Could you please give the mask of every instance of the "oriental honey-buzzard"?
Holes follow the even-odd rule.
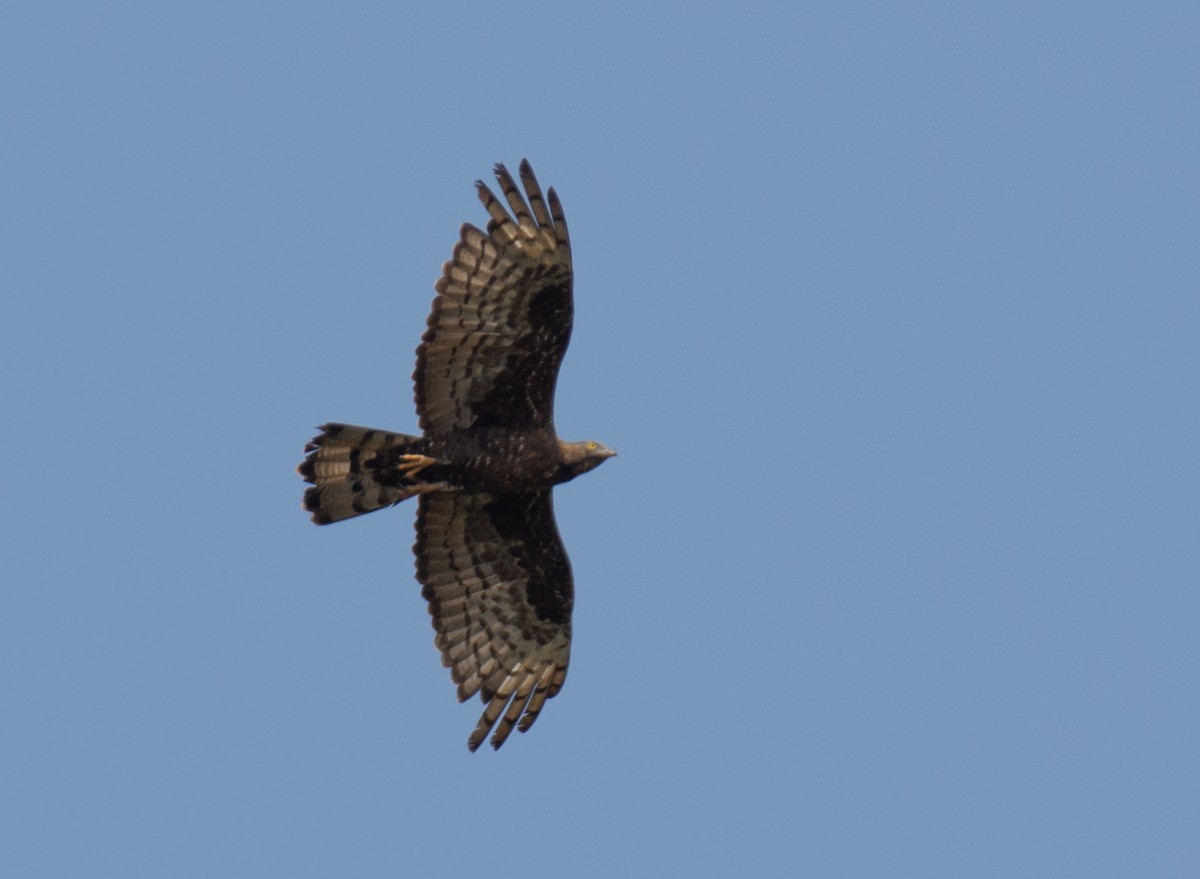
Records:
[[[330,423],[307,445],[298,472],[310,484],[302,504],[318,525],[343,520],[418,496],[415,552],[417,573],[436,630],[435,643],[456,685],[460,702],[479,692],[486,708],[467,745],[474,752],[495,726],[490,744],[499,749],[515,727],[524,733],[565,682],[570,650],[573,577],[552,511],[552,488],[594,468],[616,453],[596,441],[566,442],[558,438],[553,421],[554,387],[572,329],[572,268],[569,236],[560,203],[552,187],[544,197],[528,161],[521,161],[519,172],[525,197],[503,164],[494,168],[507,208],[481,180],[476,190],[490,217],[485,231],[465,223],[451,259],[445,263],[417,356],[414,383],[421,436]]]

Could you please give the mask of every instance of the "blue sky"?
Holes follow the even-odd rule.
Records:
[[[9,4],[0,16],[0,286],[7,503],[0,507],[5,610],[0,616],[0,873],[7,876],[186,877],[477,875],[653,876],[1190,877],[1200,874],[1200,645],[1200,345],[1199,13],[1193,4],[592,4],[448,4]],[[473,756],[464,747],[479,708],[456,704],[413,574],[411,505],[319,530],[306,521],[294,468],[315,425],[333,419],[409,431],[415,425],[409,377],[435,279],[462,222],[485,219],[471,182],[525,156],[563,199],[575,247],[577,325],[558,389],[559,432],[604,440],[622,457],[556,492],[558,519],[575,568],[577,596],[571,678],[529,734]]]

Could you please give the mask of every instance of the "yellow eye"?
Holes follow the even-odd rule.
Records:
[[[597,445],[594,441],[589,441],[587,444],[587,450],[591,451],[595,450]]]

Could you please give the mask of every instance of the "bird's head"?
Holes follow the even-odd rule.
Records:
[[[597,441],[589,440],[574,442],[565,442],[560,440],[559,444],[565,469],[569,472],[569,479],[596,468],[607,459],[617,455],[616,451]]]

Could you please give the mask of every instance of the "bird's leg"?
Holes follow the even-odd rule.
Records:
[[[449,483],[445,482],[440,482],[436,483],[424,483],[407,487],[405,490],[409,497],[427,493],[452,490],[453,486]]]
[[[405,454],[399,456],[396,469],[400,476],[407,480],[412,480],[424,469],[438,462],[435,458],[419,454]]]

